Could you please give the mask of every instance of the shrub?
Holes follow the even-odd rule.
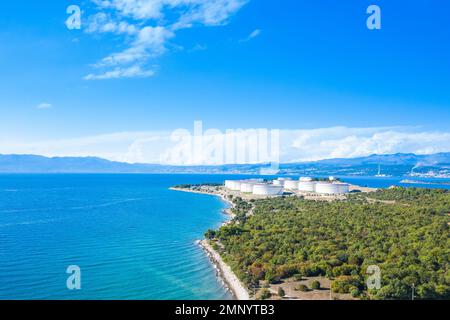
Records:
[[[302,274],[298,274],[300,273],[296,274],[293,276],[295,281],[302,281],[303,279],[303,278]]]
[[[311,283],[311,288],[314,290],[319,290],[321,287],[321,285],[319,281],[316,280]]]
[[[285,297],[286,294],[283,288],[281,287],[278,288],[278,294],[280,298],[281,296],[281,298]]]
[[[261,290],[260,294],[259,299],[264,300],[269,299],[272,295],[270,291],[267,289],[265,288]]]
[[[302,284],[301,284],[297,286],[296,290],[298,291],[305,292],[309,291],[309,289],[306,285]]]
[[[356,287],[352,287],[354,288],[351,288],[350,292],[353,298],[354,296],[355,298],[359,296],[360,294],[360,290]]]

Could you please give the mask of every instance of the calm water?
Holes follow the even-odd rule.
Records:
[[[226,179],[240,178],[244,176],[194,175],[0,175],[0,299],[230,299],[229,295],[218,281],[213,268],[195,241],[202,238],[206,229],[218,227],[227,217],[222,214],[225,204],[215,197],[170,191],[167,187],[182,183],[222,182]],[[66,287],[66,268],[70,265],[79,265],[82,271],[82,291],[69,291]],[[387,187],[400,182],[401,178],[367,178],[345,177],[344,181],[374,187]]]
[[[168,187],[178,183],[197,182],[217,180],[215,176],[109,175],[0,175],[0,299],[208,299],[226,299],[230,298],[216,278],[214,270],[201,250],[195,243],[207,229],[219,226],[226,218],[222,213],[224,205],[217,197],[206,196],[169,191]],[[82,291],[70,291],[66,289],[66,268],[70,265],[79,265],[82,271]]]

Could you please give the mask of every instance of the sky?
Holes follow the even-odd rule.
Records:
[[[191,164],[189,160],[166,159],[176,144],[171,138],[173,131],[180,128],[193,131],[194,121],[202,121],[204,129],[216,129],[223,133],[228,129],[280,129],[281,158],[285,162],[397,152],[431,153],[450,151],[450,28],[448,24],[448,0],[387,1],[383,0],[314,0],[67,0],[19,1],[3,1],[0,12],[0,153],[30,153],[51,156],[98,156],[114,160],[133,162],[168,162],[178,164]],[[374,4],[381,8],[381,30],[367,29],[367,8]],[[67,8],[74,5],[81,9],[81,29],[69,29]]]

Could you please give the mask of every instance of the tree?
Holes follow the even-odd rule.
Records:
[[[215,233],[215,247],[244,283],[251,283],[265,279],[273,284],[293,277],[297,281],[302,281],[302,277],[326,277],[332,281],[333,292],[349,293],[373,299],[410,299],[412,292],[411,285],[415,283],[415,296],[419,299],[450,299],[450,258],[448,254],[449,225],[450,191],[442,190],[396,188],[391,190],[382,190],[368,194],[364,193],[349,195],[346,201],[313,201],[292,197],[261,199],[251,202],[238,198],[234,199],[234,212],[238,217]],[[378,265],[383,269],[382,289],[368,289],[365,284],[367,266]],[[207,232],[208,237],[213,237],[213,232]],[[254,214],[248,215],[249,209]]]
[[[211,240],[215,238],[216,236],[216,231],[209,229],[211,230],[208,230],[205,234],[205,238]]]

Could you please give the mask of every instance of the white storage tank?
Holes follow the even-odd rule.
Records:
[[[316,184],[316,193],[323,194],[344,194],[349,193],[349,185],[344,183],[333,183],[321,182]]]
[[[286,182],[286,181],[290,181],[293,179],[287,178],[279,178],[273,181],[273,185],[280,186],[284,186]]]
[[[303,181],[299,181],[298,184],[298,190],[304,192],[315,192],[315,190],[316,182],[315,182],[311,180],[307,180]]]
[[[230,190],[236,191],[240,191],[242,182],[238,180],[226,180],[225,183],[225,187]]]
[[[345,183],[336,183],[336,184],[338,187],[339,194],[346,194],[350,192],[350,185]]]
[[[284,181],[278,180],[274,180],[273,183],[273,185],[278,186],[282,186],[284,185]]]
[[[284,184],[284,188],[286,189],[293,190],[298,190],[299,181],[291,180],[286,180]]]
[[[234,186],[234,181],[232,180],[225,180],[225,187],[228,189],[232,189],[232,186]]]
[[[245,181],[241,183],[240,187],[240,191],[244,193],[251,193],[253,192],[253,188],[255,184],[255,182],[247,182]]]
[[[267,196],[272,195],[282,195],[283,193],[283,187],[281,186],[272,185],[268,184],[255,184],[253,187],[253,194],[256,195],[263,195]]]
[[[315,191],[316,193],[321,194],[337,194],[339,193],[339,189],[337,185],[327,182],[319,182],[316,184]]]
[[[234,181],[234,183],[231,189],[231,190],[235,191],[239,191],[241,190],[241,186],[242,182],[240,181]]]

